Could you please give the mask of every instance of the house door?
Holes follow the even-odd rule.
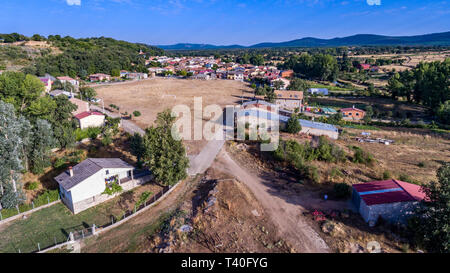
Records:
[[[128,171],[127,174],[128,177],[131,177],[132,173],[132,171]]]

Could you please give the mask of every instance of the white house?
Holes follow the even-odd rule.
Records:
[[[62,173],[54,178],[59,185],[60,194],[62,202],[75,214],[109,199],[112,197],[104,193],[106,187],[110,187],[113,183],[117,183],[128,190],[138,185],[133,177],[133,173],[134,167],[118,158],[89,158]],[[131,184],[125,184],[131,182]]]
[[[275,100],[276,104],[281,108],[290,109],[288,110],[293,110],[297,108],[302,109],[303,101],[303,93],[302,91],[280,90],[275,90],[276,99]]]
[[[105,115],[99,112],[93,111],[87,111],[79,114],[75,116],[75,120],[76,118],[78,120],[80,129],[83,129],[91,127],[100,127],[104,125],[105,117]]]
[[[57,77],[58,80],[63,84],[65,84],[67,82],[73,85],[73,86],[78,87],[79,85],[79,81],[76,80],[72,78],[67,76],[62,76],[64,77]]]
[[[283,85],[278,89],[281,90],[286,90],[290,83],[290,80],[283,78],[276,78],[278,79],[274,79],[270,81],[271,87],[274,87],[275,86],[275,82],[281,82]]]
[[[135,79],[139,80],[142,79],[146,79],[148,78],[148,74],[146,73],[129,73],[125,76],[129,79]]]
[[[51,79],[52,78],[46,77],[39,77],[40,81],[44,84],[45,88],[45,92],[47,92],[47,93],[51,91],[53,82]]]
[[[329,90],[326,88],[309,88],[308,91],[310,94],[315,95],[313,94],[327,95],[329,94]]]

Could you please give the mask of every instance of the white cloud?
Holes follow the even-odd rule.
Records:
[[[81,0],[66,0],[66,3],[71,6],[75,5],[77,6],[81,6]]]

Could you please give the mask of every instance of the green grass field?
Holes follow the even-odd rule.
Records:
[[[59,203],[47,208],[38,211],[30,215],[25,219],[19,219],[7,224],[0,226],[0,253],[15,253],[19,252],[24,253],[33,252],[38,250],[38,242],[41,249],[53,246],[55,242],[60,243],[67,241],[69,232],[92,227],[93,223],[97,226],[102,226],[111,222],[112,217],[118,219],[122,217],[125,211],[122,204],[127,203],[128,208],[133,206],[139,199],[140,195],[130,191],[101,204],[74,215],[69,210],[64,204]]]

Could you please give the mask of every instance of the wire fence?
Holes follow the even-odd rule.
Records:
[[[49,204],[60,200],[59,192],[58,190],[54,190],[52,191],[48,191],[34,199],[31,203],[27,204],[22,204],[14,208],[2,209],[0,211],[0,221],[4,220],[11,217],[16,216],[23,213]]]
[[[29,240],[21,240],[20,244],[12,242],[8,248],[1,251],[20,253],[30,253],[39,252],[56,246],[71,241],[78,241],[96,234],[99,231],[110,226],[126,219],[157,201],[173,187],[171,186],[166,186],[160,191],[138,206],[135,206],[134,209],[125,211],[123,215],[119,217],[111,216],[111,222],[101,225],[94,224],[88,227],[86,223],[76,226],[63,229],[62,232],[55,235],[45,233],[39,234],[32,234],[32,236],[25,234],[22,236]]]

